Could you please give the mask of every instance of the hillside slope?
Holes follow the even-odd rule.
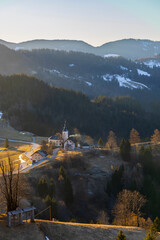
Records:
[[[0,239],[3,240],[45,240],[45,235],[43,233],[36,224],[26,224],[19,226],[13,227],[15,228],[9,228],[5,226],[7,225],[1,225],[1,222],[0,224]]]
[[[145,230],[141,228],[131,227],[114,226],[108,225],[87,224],[72,223],[56,222],[52,222],[40,220],[36,220],[36,224],[40,226],[44,233],[48,236],[50,240],[99,240],[97,239],[104,240],[114,240],[120,230],[122,230],[126,236],[128,240],[140,240],[144,239],[145,235]]]
[[[51,87],[35,78],[22,75],[12,75],[14,76],[4,77],[0,76],[0,110],[4,113],[4,117],[8,120],[13,127],[20,131],[28,131],[40,136],[48,136],[61,130],[65,120],[67,120],[69,129],[72,132],[74,128],[78,128],[80,132],[98,138],[101,136],[106,138],[107,134],[111,129],[115,132],[122,136],[128,135],[129,131],[133,127],[146,136],[146,132],[150,135],[155,128],[155,126],[159,126],[159,119],[156,115],[155,119],[153,114],[148,115],[143,109],[138,101],[135,100],[128,97],[122,97],[113,99],[100,97],[94,101],[90,101],[90,99],[81,93],[63,89]],[[153,124],[153,120],[155,120],[154,124]]]
[[[8,48],[5,46],[0,44],[0,74],[6,75],[10,74],[21,73],[31,73],[31,65],[25,56],[24,56],[19,52],[17,52]],[[33,62],[32,64],[34,65]]]

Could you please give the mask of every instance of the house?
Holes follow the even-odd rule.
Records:
[[[83,149],[89,149],[90,147],[91,146],[87,143],[83,143],[82,146]]]
[[[74,150],[76,146],[76,142],[74,138],[73,137],[69,137],[64,143],[64,150]]]
[[[35,152],[31,155],[32,164],[33,163],[37,162],[46,158],[48,154],[47,153],[46,151],[39,150]]]

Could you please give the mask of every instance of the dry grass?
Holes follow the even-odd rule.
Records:
[[[104,154],[103,153],[98,156],[87,158],[88,163],[90,167],[90,169],[97,168],[104,172],[105,172],[109,175],[113,172],[120,166],[125,163],[121,160],[121,159],[119,155],[115,154],[110,152],[110,153],[106,155]]]
[[[73,158],[79,156],[83,156],[83,154],[81,152],[77,151],[69,151],[59,150],[56,157],[56,160],[61,161],[63,161],[65,157],[72,157]]]
[[[9,147],[9,149],[1,148],[0,149],[1,153],[0,151],[0,161],[6,162],[6,166],[7,168],[8,160],[8,156],[10,157],[14,164],[14,169],[17,170],[20,162],[19,159],[19,155],[23,154],[25,152],[30,151],[30,150],[32,146],[30,145],[23,145],[19,146]],[[27,158],[26,159],[27,161]]]
[[[18,140],[29,141],[29,142],[33,140],[32,139],[31,136],[28,136],[20,133],[20,132],[9,126],[1,126],[0,124],[0,137],[3,138],[14,139]]]
[[[23,135],[23,133],[16,130],[10,126],[8,126],[5,122],[4,124],[1,120],[0,122],[0,138],[6,138],[15,140],[19,140],[24,141],[31,142],[33,141],[32,134],[30,133],[25,133],[25,131]],[[33,136],[35,137],[35,142],[39,144],[43,141],[41,140],[46,140],[49,138],[37,136]],[[11,144],[11,142],[8,143]]]
[[[39,144],[41,144],[42,140],[48,141],[48,138],[46,137],[35,136],[35,142]]]
[[[102,240],[114,240],[120,230],[122,230],[126,236],[128,240],[143,240],[145,237],[145,230],[141,228],[131,227],[116,226],[110,225],[85,224],[74,223],[54,222],[36,220],[36,223],[40,226],[44,233],[48,236],[50,240]]]
[[[23,225],[10,228],[6,227],[6,225],[2,225],[0,222],[0,240],[45,240],[45,237],[43,233],[36,224],[32,223],[26,223]]]

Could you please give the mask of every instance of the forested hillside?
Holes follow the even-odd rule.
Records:
[[[2,45],[0,45],[0,74],[8,75],[9,74],[23,73],[27,73],[31,72],[31,71],[33,64],[33,62],[31,67],[31,62],[28,61],[25,56],[24,56],[19,52],[17,52],[13,50],[9,49],[6,47]]]
[[[37,77],[45,82],[49,85],[80,91],[87,95],[91,100],[100,95],[113,97],[118,96],[130,96],[138,99],[143,102],[160,99],[160,83],[159,79],[160,73],[160,67],[158,58],[153,60],[146,60],[146,62],[142,60],[136,61],[131,61],[121,57],[102,57],[91,54],[71,51],[70,52],[45,49],[40,49],[29,51],[19,50],[21,51],[14,51],[0,44],[0,74],[5,75],[24,73],[28,75]],[[152,63],[153,67],[149,67]]]
[[[37,67],[33,71],[36,76],[49,84],[66,88],[72,88],[70,89],[81,91],[91,98],[101,95],[114,97],[115,96],[130,96],[135,97],[141,100],[153,99],[160,97],[159,91],[160,87],[159,77],[160,73],[160,67],[150,68],[141,62],[134,62],[121,57],[117,57],[105,58],[93,55],[94,54],[86,54],[78,52],[72,52],[58,51],[46,49],[26,51],[20,51],[21,54],[30,61],[37,64]]]
[[[113,130],[119,138],[123,136],[128,137],[130,131],[133,127],[140,132],[141,137],[145,137],[150,136],[155,128],[160,128],[160,115],[157,113],[158,103],[154,103],[154,112],[146,112],[138,101],[128,97],[119,97],[113,98],[99,97],[91,101],[88,97],[81,93],[70,90],[65,90],[61,88],[51,87],[39,80],[35,78],[22,75],[15,75],[7,77],[0,76],[0,110],[4,113],[4,117],[7,118],[12,126],[19,130],[24,130],[32,132],[38,135],[48,136],[61,130],[65,120],[67,120],[67,124],[69,127],[70,131],[76,128],[81,132],[96,138],[103,137],[105,141],[109,131]]]

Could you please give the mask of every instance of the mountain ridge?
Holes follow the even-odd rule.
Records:
[[[84,41],[80,40],[68,40],[62,39],[64,40],[57,39],[53,40],[39,39],[30,40],[17,43],[4,41],[5,40],[0,39],[0,43],[12,49],[17,50],[22,49],[26,50],[39,49],[51,49],[69,51],[80,51],[86,53],[91,53],[96,55],[103,56],[106,54],[117,54],[128,59],[130,59],[134,60],[139,58],[152,57],[159,54],[160,52],[160,41],[155,41],[144,39],[136,39],[130,38],[128,39],[124,39],[108,42],[103,44],[99,46],[94,46]]]

